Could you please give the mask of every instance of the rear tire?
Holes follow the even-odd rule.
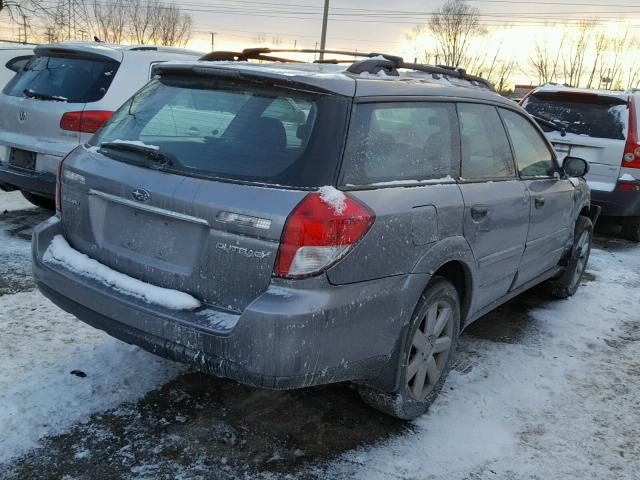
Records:
[[[574,241],[570,258],[568,264],[561,275],[557,278],[551,281],[551,294],[556,298],[565,299],[575,294],[586,269],[590,254],[593,235],[593,225],[590,219],[585,216],[579,216],[576,225],[574,235]]]
[[[640,242],[640,219],[635,219],[623,220],[622,225],[622,229],[621,233],[623,238],[635,242]]]
[[[364,402],[374,408],[399,419],[408,420],[415,418],[425,413],[441,391],[454,360],[459,332],[460,318],[460,304],[457,291],[451,282],[441,277],[434,277],[419,300],[410,324],[406,342],[401,353],[399,371],[399,388],[393,392],[382,392],[369,387],[359,386],[359,393]]]
[[[21,191],[22,195],[31,203],[41,208],[51,210],[55,210],[55,201],[45,197],[25,191]]]

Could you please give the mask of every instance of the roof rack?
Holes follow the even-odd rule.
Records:
[[[326,63],[331,64],[352,63],[345,71],[354,74],[366,73],[377,74],[381,71],[390,76],[399,76],[398,69],[405,69],[429,73],[436,79],[443,77],[452,77],[467,81],[495,92],[493,85],[487,80],[481,77],[467,74],[463,68],[458,68],[441,65],[431,65],[405,62],[402,57],[381,53],[366,53],[342,50],[297,49],[248,48],[240,52],[228,51],[214,51],[201,57],[200,61],[241,61],[256,60],[292,63],[305,63],[305,62],[272,54],[288,53],[323,54],[357,57],[361,59],[355,61],[340,59],[329,59],[315,60],[314,63]]]

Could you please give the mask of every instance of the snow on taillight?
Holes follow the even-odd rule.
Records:
[[[637,135],[638,131],[637,128],[638,126],[635,101],[634,101],[633,96],[629,102],[629,114],[628,131],[622,163],[622,168],[640,168],[640,143]]]
[[[64,130],[85,133],[96,133],[102,126],[114,113],[110,111],[77,111],[75,112],[68,112],[64,113],[60,121],[60,128]]]
[[[375,220],[375,216],[366,206],[354,199],[331,187],[323,187],[320,193],[309,193],[296,207],[287,219],[283,233],[274,272],[275,276],[290,278],[302,278],[316,275],[326,270],[346,255],[366,234]]]

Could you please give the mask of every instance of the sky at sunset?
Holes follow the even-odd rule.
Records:
[[[470,0],[470,4],[479,9],[488,33],[471,47],[471,55],[490,55],[498,49],[502,59],[515,59],[520,67],[512,77],[513,82],[528,82],[527,64],[536,42],[544,41],[552,45],[558,42],[564,29],[562,22],[576,23],[583,19],[597,20],[600,29],[614,35],[628,29],[630,35],[639,39],[624,55],[629,58],[640,56],[640,0],[543,0],[538,2],[522,0]],[[313,48],[320,39],[323,0],[194,0],[177,1],[177,5],[192,15],[194,22],[192,37],[188,47],[203,51],[211,50],[211,32],[215,32],[215,49],[241,49],[250,46],[274,46],[274,40],[283,47]],[[331,0],[327,47],[363,51],[376,51],[397,54],[411,60],[425,50],[433,49],[433,40],[424,35],[416,41],[407,40],[407,34],[415,25],[426,23],[433,11],[442,6],[443,0]],[[4,36],[15,34],[14,29],[0,25],[0,33]]]

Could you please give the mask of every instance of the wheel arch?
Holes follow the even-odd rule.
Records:
[[[413,273],[427,273],[430,279],[436,276],[441,276],[449,280],[456,288],[460,299],[461,315],[460,331],[463,328],[469,316],[472,303],[476,264],[474,255],[466,239],[460,236],[447,238],[433,245],[416,264]],[[428,288],[428,284],[424,287]]]

